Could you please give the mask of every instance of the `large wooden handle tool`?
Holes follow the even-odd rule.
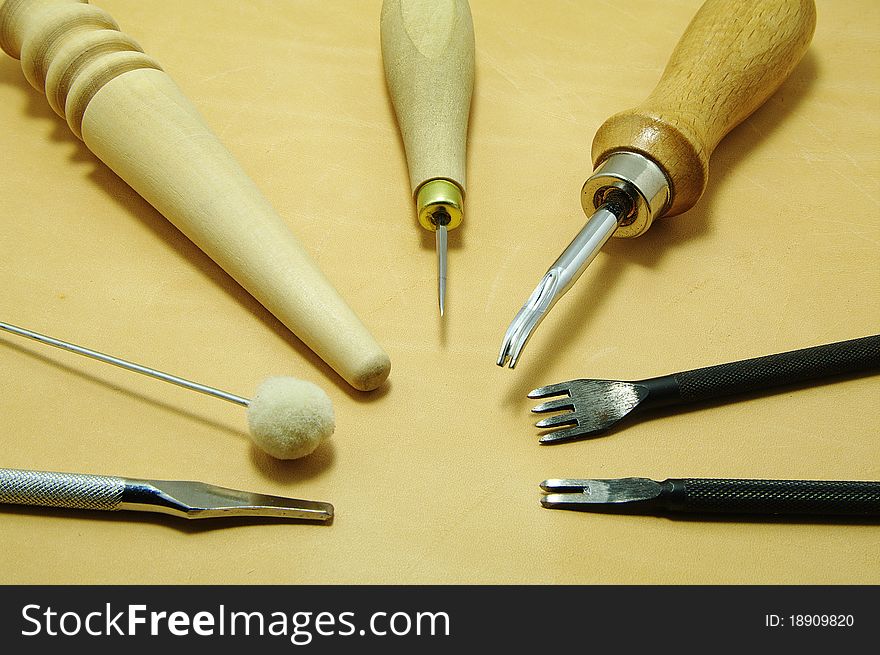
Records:
[[[39,90],[44,90],[51,106],[95,154],[203,250],[357,390],[370,390],[379,387],[389,374],[390,360],[289,230],[281,218],[157,62],[145,54],[131,38],[119,31],[116,23],[107,13],[83,0],[0,0],[0,48],[20,61],[26,78]]]
[[[438,286],[441,316],[444,306],[446,271],[446,233],[462,223],[467,130],[474,79],[474,33],[468,0],[384,0],[380,22],[382,53],[387,83],[404,142],[412,192],[416,201],[418,221],[425,229],[436,232],[438,257]]]
[[[706,187],[710,155],[724,136],[759,107],[779,88],[805,53],[815,29],[816,14],[813,0],[707,0],[693,19],[674,50],[658,85],[645,101],[633,109],[613,115],[597,131],[591,149],[596,172],[585,184],[582,199],[585,212],[591,216],[613,188],[625,188],[632,200],[629,214],[620,221],[614,237],[631,237],[643,234],[656,217],[678,215],[695,205]]]
[[[556,302],[570,289],[611,236],[636,237],[647,231],[656,217],[684,212],[696,203],[706,186],[709,156],[722,138],[763,103],[783,83],[804,54],[812,38],[816,17],[813,0],[707,0],[693,19],[678,44],[657,87],[640,106],[612,117],[599,128],[592,146],[595,171],[583,186],[581,201],[589,221],[551,267],[508,328],[496,363],[514,368],[528,339]]]

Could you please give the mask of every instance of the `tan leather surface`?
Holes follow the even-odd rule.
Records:
[[[195,479],[236,488],[333,502],[338,516],[333,526],[194,523],[132,514],[103,514],[3,507],[0,582],[16,583],[879,583],[876,526],[687,521],[552,511],[540,508],[538,483],[548,477],[712,477],[880,479],[878,377],[855,379],[651,418],[594,441],[539,448],[526,393],[537,386],[578,377],[635,379],[870,334],[880,326],[880,241],[877,94],[880,77],[880,8],[874,1],[818,2],[818,25],[811,49],[782,89],[717,148],[706,195],[692,211],[656,225],[639,240],[613,240],[537,331],[515,371],[494,366],[504,329],[545,271],[584,222],[578,194],[590,168],[590,142],[597,127],[612,113],[639,103],[650,92],[699,1],[603,3],[472,1],[478,63],[471,121],[465,224],[451,236],[448,315],[437,320],[434,240],[416,224],[402,145],[383,80],[378,27],[380,1],[97,1],[169,72],[256,181],[393,359],[391,379],[378,393],[355,393],[213,263],[85,149],[6,55],[0,56],[0,207],[0,319],[248,396],[270,374],[289,374],[318,383],[334,400],[338,424],[333,441],[301,462],[276,463],[251,447],[242,408],[10,336],[0,336],[0,466],[165,479]]]

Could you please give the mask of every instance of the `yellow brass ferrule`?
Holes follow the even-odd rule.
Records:
[[[436,231],[439,219],[441,224],[445,223],[448,230],[456,228],[461,224],[463,216],[463,192],[457,184],[445,179],[430,180],[419,187],[416,196],[416,200],[419,223],[427,230]],[[433,216],[439,214],[438,219]]]

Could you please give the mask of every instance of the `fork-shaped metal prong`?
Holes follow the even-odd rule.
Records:
[[[871,373],[880,370],[880,334],[866,337],[686,371],[635,381],[592,379],[575,379],[538,388],[527,394],[531,399],[550,399],[531,410],[536,413],[572,410],[568,413],[538,421],[538,428],[564,428],[542,436],[541,443],[556,443],[577,438],[595,436],[611,429],[634,413],[655,409],[702,402],[744,393],[856,373]]]
[[[550,479],[541,483],[541,488],[548,493],[540,498],[544,508],[643,514],[691,513],[739,515],[812,516],[824,519],[843,516],[880,517],[880,481],[840,481],[676,478],[659,481],[637,477],[615,479]]]
[[[549,444],[563,443],[563,442],[590,437],[603,432],[603,430],[585,430],[576,422],[560,429],[551,430],[539,438],[539,443],[544,445]]]
[[[562,382],[560,383],[552,384],[535,389],[527,394],[527,397],[531,399],[541,399],[564,394],[570,395],[569,382]]]
[[[534,399],[541,399],[564,394],[563,397],[547,401],[538,405],[531,410],[534,413],[543,413],[570,410],[566,413],[540,420],[535,425],[539,428],[560,428],[568,426],[569,430],[564,429],[555,431],[541,438],[541,443],[550,443],[566,438],[570,438],[569,433],[570,429],[576,428],[578,423],[577,417],[575,413],[575,401],[572,397],[568,381],[535,389],[527,397]]]
[[[535,426],[542,429],[559,427],[578,424],[577,416],[572,412],[567,412],[562,414],[551,416],[540,420],[536,422]]]
[[[530,410],[534,413],[543,413],[566,410],[574,410],[574,400],[570,397],[565,397],[541,403]]]
[[[557,302],[574,284],[617,228],[618,222],[627,212],[616,200],[600,206],[545,274],[526,302],[518,312],[506,331],[497,361],[498,366],[515,367],[526,344],[542,321]]]
[[[568,493],[587,493],[585,490],[589,488],[589,484],[593,480],[585,479],[547,479],[540,483],[541,489],[547,492]]]
[[[570,380],[570,381],[542,387],[527,394],[531,398],[551,398],[555,396],[562,396],[544,402],[532,409],[534,413],[571,410],[565,413],[543,419],[536,423],[536,427],[544,429],[562,428],[543,435],[539,442],[543,444],[555,443],[598,435],[608,429],[635,407],[646,395],[645,390],[639,386],[629,382],[609,380]]]
[[[559,273],[551,268],[544,276],[506,330],[497,361],[497,366],[514,368],[526,344],[538,326],[561,295],[559,290],[560,282]]]

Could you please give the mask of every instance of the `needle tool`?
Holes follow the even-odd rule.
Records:
[[[514,369],[529,338],[559,299],[570,289],[611,236],[630,238],[645,233],[657,217],[677,215],[693,207],[705,189],[710,155],[722,138],[769,98],[794,69],[809,45],[815,26],[815,8],[812,0],[708,0],[699,10],[676,47],[656,88],[640,106],[613,116],[598,129],[591,148],[595,171],[582,188],[581,203],[589,220],[548,271],[507,328],[496,364]]]
[[[553,384],[533,390],[527,397],[534,399],[554,398],[532,408],[532,412],[541,413],[570,410],[538,421],[535,427],[552,429],[540,438],[542,444],[558,443],[600,435],[633,414],[663,407],[681,406],[844,375],[877,373],[880,369],[880,334],[861,338],[697,369],[633,382],[613,380],[583,379]]]
[[[752,515],[860,516],[865,517],[880,517],[880,481],[837,481],[712,479],[690,478],[659,481],[643,478],[634,477],[618,479],[549,479],[541,483],[541,488],[548,493],[540,499],[545,508],[617,513],[655,514],[676,513]]]
[[[252,440],[265,452],[279,459],[295,459],[312,453],[323,441],[331,436],[335,428],[335,419],[331,401],[324,391],[312,383],[290,377],[269,377],[259,386],[252,400],[154,369],[0,321],[0,330],[138,373],[245,407]]]
[[[189,519],[244,517],[280,518],[307,521],[327,522],[333,519],[334,507],[328,503],[251,493],[198,482],[130,479],[88,474],[78,474],[11,469],[0,469],[0,503],[59,508],[112,511],[125,510],[166,514]]]
[[[448,231],[457,228],[462,223],[465,188],[466,141],[474,77],[474,35],[471,13],[467,0],[384,0],[380,22],[382,56],[387,84],[404,143],[412,192],[416,202],[418,222],[425,229],[434,232],[438,264],[438,297],[440,316],[444,316],[446,299]]]

